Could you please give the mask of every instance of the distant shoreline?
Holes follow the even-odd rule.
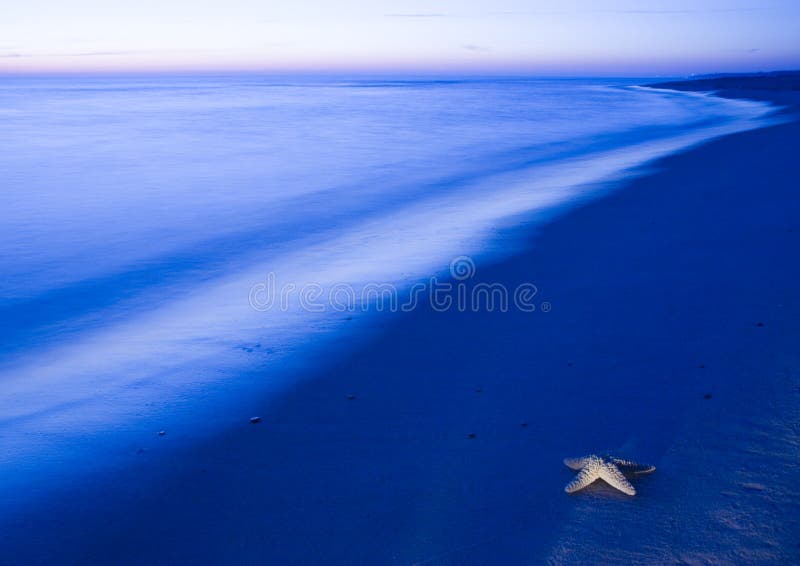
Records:
[[[645,87],[698,92],[712,92],[721,97],[754,100],[771,102],[786,107],[793,112],[800,111],[800,71],[781,71],[782,72],[728,75],[724,75],[702,78],[644,84]]]

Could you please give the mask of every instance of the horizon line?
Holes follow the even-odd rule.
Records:
[[[800,68],[770,68],[748,71],[705,70],[701,72],[650,73],[601,71],[548,71],[496,69],[478,69],[384,68],[280,68],[232,68],[228,67],[190,68],[163,68],[36,69],[0,69],[0,76],[8,77],[21,76],[125,76],[158,75],[260,75],[283,76],[316,76],[401,77],[443,77],[512,79],[517,78],[575,78],[641,79],[654,78],[688,78],[706,75],[751,75],[786,72],[800,72]]]

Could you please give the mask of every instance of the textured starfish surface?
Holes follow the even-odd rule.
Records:
[[[563,463],[574,470],[579,471],[578,475],[564,488],[567,493],[572,493],[582,489],[599,479],[603,480],[610,485],[628,495],[635,496],[636,490],[624,475],[640,475],[654,472],[656,467],[609,456],[590,455],[579,458],[565,458]]]

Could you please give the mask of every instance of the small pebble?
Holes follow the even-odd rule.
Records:
[[[708,400],[712,399],[712,395],[711,393],[707,393],[702,397],[706,400]]]
[[[355,400],[357,398],[356,395],[348,395],[347,398],[349,400]]]
[[[468,436],[468,438],[473,439],[477,438],[476,437],[476,434],[472,433],[471,432]]]
[[[528,425],[528,423],[527,422],[524,422],[520,423],[520,426],[523,427],[527,427]]]
[[[261,417],[254,417],[250,418],[250,423],[252,424],[256,424],[261,422],[262,421]]]
[[[162,430],[163,431],[159,431],[158,434],[160,436],[165,436],[166,434],[166,432]]]
[[[483,389],[482,388],[478,388],[474,391],[477,393],[482,393],[483,391]]]
[[[757,325],[755,326],[759,327],[763,327],[765,326],[763,322],[759,322],[755,324]]]

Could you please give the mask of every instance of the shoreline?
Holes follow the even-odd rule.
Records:
[[[228,431],[199,447],[175,451],[170,470],[146,468],[121,473],[116,485],[102,487],[95,494],[114,502],[114,520],[106,523],[80,489],[59,503],[51,516],[16,520],[0,540],[20,557],[69,556],[94,560],[143,561],[268,558],[285,564],[304,560],[397,562],[484,562],[503,555],[512,562],[577,560],[588,555],[615,560],[792,559],[800,552],[788,543],[798,534],[797,452],[777,472],[771,468],[783,449],[796,448],[796,421],[785,420],[798,401],[798,320],[800,312],[792,286],[800,272],[792,263],[800,234],[800,206],[788,174],[800,125],[796,121],[723,137],[649,165],[658,172],[623,182],[620,189],[576,208],[528,235],[525,225],[513,230],[529,243],[513,259],[479,267],[476,281],[533,282],[553,306],[551,313],[438,313],[425,309],[380,323],[380,335],[332,368],[296,385],[278,400],[261,406],[262,425]],[[559,458],[604,448],[655,464],[659,472],[636,485],[641,494],[629,501],[600,488],[572,498],[560,491],[571,476]],[[216,516],[198,527],[192,523],[197,516]],[[25,542],[19,533],[22,527],[36,530]],[[746,441],[726,439],[734,432]]]
[[[648,84],[647,87],[692,92],[711,92],[716,96],[724,98],[751,100],[765,102],[784,107],[783,113],[795,114],[800,111],[800,71],[790,71],[786,72],[764,73],[755,75],[725,76],[672,81]]]

